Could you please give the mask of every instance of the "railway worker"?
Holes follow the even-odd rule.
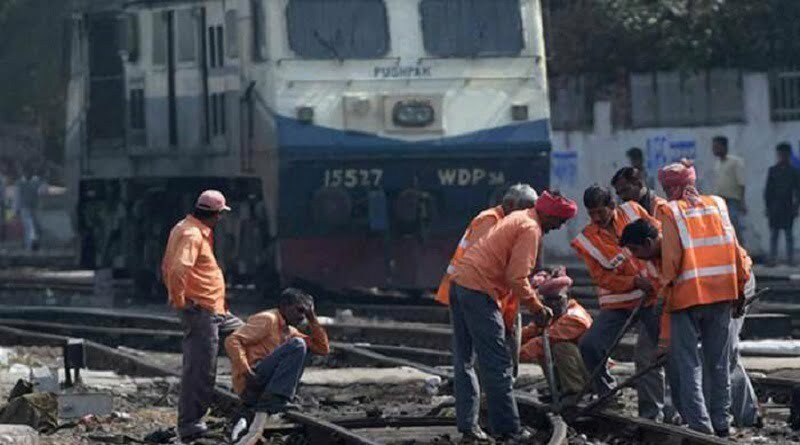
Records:
[[[202,419],[211,404],[216,377],[216,366],[220,332],[228,333],[242,325],[242,321],[229,313],[225,299],[225,284],[223,274],[214,256],[213,239],[213,229],[229,209],[222,193],[215,190],[206,190],[198,198],[193,212],[175,225],[170,233],[162,263],[162,277],[168,291],[170,305],[180,312],[184,333],[182,345],[183,361],[178,413],[178,433],[182,439],[188,441],[205,435],[208,430]]]
[[[435,301],[444,305],[449,305],[452,275],[457,265],[458,260],[463,256],[467,248],[483,236],[505,216],[510,214],[514,211],[532,208],[535,204],[538,194],[530,185],[521,183],[512,186],[508,189],[501,200],[501,204],[483,211],[474,218],[466,230],[459,243],[437,291]],[[518,334],[522,328],[518,302],[506,294],[500,301],[500,305],[506,330],[507,340],[512,350],[512,358],[514,362],[514,376],[518,373],[520,338]]]
[[[453,275],[453,288],[450,295],[450,307],[453,326],[453,353],[457,427],[464,436],[462,442],[484,443],[490,440],[477,424],[480,392],[473,364],[476,354],[480,364],[481,379],[486,388],[490,432],[501,439],[513,441],[527,440],[531,434],[520,427],[519,415],[512,388],[512,362],[506,342],[502,316],[498,302],[507,294],[527,307],[541,325],[547,324],[552,317],[552,311],[541,304],[528,278],[536,263],[542,236],[549,231],[558,229],[576,214],[578,208],[574,202],[557,194],[545,192],[537,200],[534,208],[513,213],[503,219],[465,253]]]
[[[656,195],[654,191],[648,187],[644,180],[642,179],[643,173],[634,167],[623,167],[616,172],[611,181],[611,184],[619,198],[622,202],[635,201],[652,216],[655,214],[656,207],[667,202],[666,200]]]
[[[730,331],[731,355],[730,359],[731,379],[731,411],[734,424],[738,426],[747,427],[757,426],[762,423],[756,394],[748,375],[740,360],[739,337],[743,325],[744,317],[732,318]],[[661,270],[662,237],[658,229],[648,221],[640,220],[629,225],[624,229],[620,243],[630,250],[634,256],[645,261],[652,261],[658,270]],[[739,283],[744,286],[745,295],[753,296],[755,289],[755,277],[752,271],[752,261],[746,251],[740,245],[739,254],[744,267],[745,275],[739,279]],[[668,375],[673,402],[680,412],[679,400],[680,388],[677,369],[670,368]],[[660,348],[666,351],[669,341],[669,313],[664,313],[661,322],[661,329]],[[710,389],[710,385],[704,385],[705,393]]]
[[[566,273],[554,275],[546,272],[539,272],[533,278],[534,283],[538,283],[537,290],[542,297],[543,303],[553,311],[553,321],[548,332],[552,348],[553,359],[561,389],[562,397],[580,393],[589,377],[577,343],[592,324],[592,316],[575,300],[569,298],[569,290],[573,281]],[[542,335],[545,327],[532,322],[522,330],[523,344],[520,355],[523,362],[535,362],[544,367],[544,349]]]
[[[634,360],[637,369],[642,369],[656,359],[659,327],[657,305],[657,284],[654,271],[631,256],[619,244],[619,238],[626,225],[635,220],[642,219],[655,221],[640,205],[633,201],[617,206],[612,198],[611,192],[605,187],[591,186],[585,192],[583,201],[592,220],[572,242],[572,246],[586,264],[597,290],[600,307],[600,312],[590,329],[581,340],[580,347],[587,368],[592,372],[599,367],[600,371],[592,384],[596,393],[601,396],[611,392],[616,382],[603,362],[607,357],[606,353],[642,299],[643,305],[638,314],[639,330]],[[655,369],[636,384],[639,416],[658,421],[663,415],[665,386],[663,369]]]
[[[670,338],[669,361],[678,374],[681,415],[691,428],[701,432],[727,437],[730,433],[728,415],[731,405],[730,358],[731,352],[731,318],[735,303],[744,298],[744,279],[749,276],[725,202],[721,197],[700,195],[695,187],[696,173],[689,161],[667,165],[659,173],[659,179],[670,201],[668,205],[659,207],[656,215],[662,226],[661,256],[662,260],[661,280],[664,284],[665,310],[670,313]],[[702,344],[702,360],[697,346],[698,341]],[[705,385],[702,379],[704,373],[707,380]]]
[[[291,402],[294,396],[305,366],[305,360],[308,352],[320,355],[326,355],[330,352],[327,334],[315,315],[313,297],[299,289],[289,288],[282,292],[278,307],[258,313],[249,317],[246,323],[227,338],[225,342],[225,348],[232,365],[233,388],[248,409],[266,411],[269,415],[296,408]],[[311,335],[302,334],[297,328],[306,320],[308,324]]]
[[[532,208],[538,196],[535,190],[528,184],[517,184],[510,187],[503,197],[500,205],[482,211],[472,220],[458,244],[437,291],[435,301],[445,305],[449,305],[449,301],[452,277],[458,261],[464,254],[469,246],[485,235],[492,227],[504,217],[514,211]]]

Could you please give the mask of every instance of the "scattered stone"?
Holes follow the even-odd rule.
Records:
[[[67,393],[58,395],[58,416],[62,419],[71,419],[82,418],[88,415],[103,416],[107,416],[111,414],[113,410],[113,397],[108,394],[102,393]]]
[[[34,429],[26,425],[14,425],[0,424],[0,445],[39,445],[39,435]]]

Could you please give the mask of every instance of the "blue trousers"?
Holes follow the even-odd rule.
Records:
[[[254,368],[255,377],[248,378],[247,384],[241,398],[245,406],[251,407],[256,405],[264,392],[290,399],[294,396],[298,385],[304,371],[307,348],[305,341],[300,338],[292,338],[277,348],[268,356],[257,363]]]
[[[691,429],[710,434],[717,430],[726,430],[730,425],[729,410],[731,405],[730,388],[730,344],[731,306],[729,302],[697,306],[671,313],[671,342],[669,356],[670,370],[675,372],[680,388],[677,394],[679,398],[678,406],[682,417]],[[708,396],[708,402],[704,393],[704,385]],[[702,346],[702,353],[698,346],[698,341]],[[704,373],[707,384],[703,383]]]
[[[611,344],[620,331],[631,312],[630,310],[601,310],[591,327],[581,339],[580,348],[587,370],[591,373],[600,363]],[[656,305],[639,310],[639,331],[634,360],[637,369],[647,366],[655,360],[657,353],[657,346],[659,331],[659,314]],[[648,374],[639,381],[636,387],[638,399],[639,416],[656,420],[661,419],[664,403],[665,385],[663,369],[657,369]],[[614,388],[616,381],[604,366],[593,384],[595,392],[601,395],[606,394]]]
[[[734,424],[739,427],[751,427],[755,425],[759,413],[757,396],[745,368],[740,360],[739,338],[744,321],[744,317],[736,319],[731,319],[729,336],[730,350],[730,360],[731,404],[730,413]],[[704,396],[709,409],[711,383],[708,378],[711,370],[704,367]]]
[[[470,431],[477,426],[480,400],[480,387],[474,367],[476,353],[487,399],[489,426],[491,434],[514,434],[520,430],[520,421],[517,405],[513,395],[513,366],[508,344],[505,339],[505,329],[501,314],[494,300],[482,293],[454,285],[451,294],[450,305],[453,334],[452,344],[453,354],[457,428],[462,433]]]

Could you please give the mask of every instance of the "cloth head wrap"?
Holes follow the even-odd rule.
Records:
[[[558,294],[572,286],[573,280],[567,275],[565,269],[563,272],[553,275],[548,272],[540,272],[535,275],[534,276],[531,281],[541,295],[554,295]]]
[[[680,162],[670,164],[664,167],[659,171],[658,176],[659,181],[671,200],[686,199],[693,203],[697,201],[699,194],[695,187],[696,179],[696,172],[692,162],[683,158]]]
[[[557,195],[550,194],[549,192],[545,191],[537,200],[535,206],[536,211],[543,214],[563,219],[572,219],[577,213],[577,204],[573,201],[567,198]]]

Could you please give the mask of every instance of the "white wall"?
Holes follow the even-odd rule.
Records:
[[[701,192],[711,194],[714,182],[713,170],[714,158],[711,152],[711,140],[716,134],[729,137],[731,153],[744,158],[746,169],[746,202],[748,209],[746,218],[745,246],[754,254],[764,253],[768,249],[769,233],[763,200],[763,194],[768,167],[775,163],[775,145],[786,140],[793,145],[796,156],[800,137],[800,122],[770,122],[768,77],[762,73],[749,73],[743,79],[745,123],[708,127],[683,127],[630,129],[617,131],[612,130],[610,120],[611,108],[608,102],[595,103],[595,125],[591,132],[569,132],[557,131],[553,133],[553,152],[551,174],[551,184],[573,199],[578,200],[581,209],[578,217],[565,230],[549,235],[546,245],[551,253],[560,256],[572,256],[568,241],[578,233],[588,220],[582,202],[583,189],[595,183],[607,185],[617,169],[627,165],[625,153],[629,147],[640,146],[648,157],[648,175],[655,176],[659,164],[684,156],[695,158]],[[664,155],[660,162],[652,154],[659,153]]]

